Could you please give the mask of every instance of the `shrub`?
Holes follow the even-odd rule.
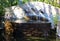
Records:
[[[18,4],[18,0],[0,0],[0,16],[4,15],[4,8],[7,7],[13,6]]]

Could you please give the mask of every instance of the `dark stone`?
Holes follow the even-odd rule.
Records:
[[[40,35],[44,35],[45,33],[43,32],[46,32],[46,34],[49,34],[49,32],[51,28],[51,23],[19,23],[21,24],[17,23],[11,23],[14,25],[15,24],[14,28],[16,28],[14,31],[13,36],[16,38],[20,37],[21,38],[25,36],[27,36],[27,34],[31,34],[32,36],[36,36],[35,35],[40,37]],[[23,33],[26,32],[25,34]]]

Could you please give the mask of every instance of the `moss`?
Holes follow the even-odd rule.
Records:
[[[16,5],[18,4],[18,0],[0,0],[0,16],[4,15],[5,10],[4,9],[4,8]]]

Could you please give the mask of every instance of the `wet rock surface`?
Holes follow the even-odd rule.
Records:
[[[22,31],[22,33],[26,36],[38,36],[38,37],[42,35],[43,37],[44,35],[42,34],[47,34],[46,35],[50,32],[51,26],[51,24],[49,23],[19,23],[21,24],[15,23],[11,23],[15,26],[12,27],[16,28],[17,33],[18,32]],[[46,32],[47,33],[45,33],[45,32]]]

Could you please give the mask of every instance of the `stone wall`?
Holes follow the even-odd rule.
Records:
[[[49,33],[51,28],[51,24],[49,23],[19,23],[21,24],[17,23],[12,23],[15,33],[15,35],[17,31],[18,33],[21,32],[25,35],[26,36],[36,36],[38,37],[43,36],[48,36]],[[16,35],[23,35],[21,33],[19,34]]]

